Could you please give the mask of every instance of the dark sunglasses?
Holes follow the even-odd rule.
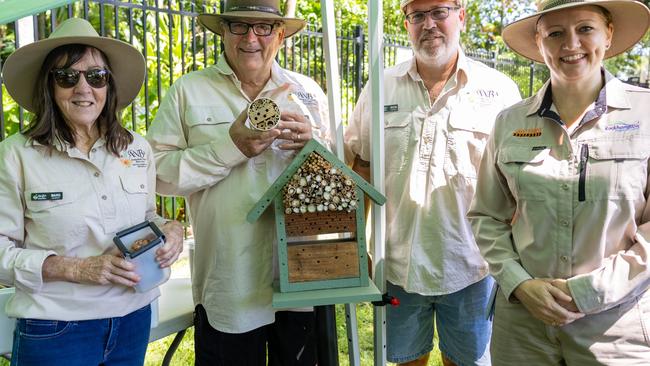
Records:
[[[87,82],[91,87],[96,89],[105,87],[108,81],[110,73],[108,70],[101,68],[90,69],[85,71],[67,68],[65,69],[53,69],[51,72],[57,85],[62,88],[72,88],[79,82],[80,74],[83,74]]]

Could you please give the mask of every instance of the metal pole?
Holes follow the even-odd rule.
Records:
[[[321,0],[321,13],[323,24],[323,34],[327,76],[327,91],[329,110],[329,117],[330,129],[332,140],[335,144],[336,154],[340,160],[344,160],[343,139],[343,134],[341,122],[341,96],[339,82],[340,77],[339,75],[337,51],[334,9],[333,1],[329,0]]]
[[[382,2],[374,0],[368,0],[369,18],[369,63],[372,129],[371,134],[371,170],[372,184],[380,193],[385,194],[384,177],[384,122],[383,107],[384,103],[383,84],[383,15]],[[372,210],[372,222],[374,243],[373,260],[373,280],[378,289],[383,293],[387,290],[384,275],[385,241],[385,224],[386,220],[384,207],[373,203]],[[386,365],[386,355],[385,351],[386,343],[385,327],[386,323],[386,311],[385,306],[374,306],[374,365]]]
[[[336,154],[340,160],[344,161],[343,134],[343,128],[341,122],[341,104],[338,62],[334,10],[334,3],[330,0],[321,0],[321,12],[323,27],[323,44],[326,67],[330,131]],[[339,365],[336,326],[335,305],[316,307],[318,343],[318,365],[333,366]],[[359,359],[358,342],[356,323],[356,306],[352,304],[346,304],[346,324],[348,333],[350,362],[351,366],[358,366],[360,361],[354,361]]]

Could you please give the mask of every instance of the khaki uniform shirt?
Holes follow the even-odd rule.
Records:
[[[478,62],[472,61],[460,52],[456,70],[435,102],[431,104],[428,93],[418,72],[414,58],[385,71],[384,82],[385,103],[386,215],[386,278],[390,282],[403,287],[406,291],[427,295],[437,295],[455,292],[484,278],[488,272],[487,265],[481,257],[465,215],[476,185],[476,174],[487,138],[498,112],[520,100],[518,88],[508,77]],[[370,161],[370,97],[367,88],[362,92],[345,134],[346,158],[351,162],[357,154],[362,160]]]
[[[119,285],[93,285],[59,281],[43,282],[41,265],[47,256],[54,255],[83,258],[105,254],[116,249],[113,239],[116,232],[149,219],[161,224],[155,213],[155,166],[150,146],[141,136],[134,134],[134,141],[119,158],[109,152],[103,139],[99,139],[92,148],[88,156],[68,144],[60,144],[49,154],[47,148],[17,133],[0,144],[0,160],[2,167],[0,177],[0,281],[16,286],[15,295],[7,302],[6,313],[12,317],[71,321],[123,316],[148,304],[160,294],[157,288],[145,293],[136,293],[133,289]]]
[[[478,189],[469,214],[480,248],[507,299],[520,283],[530,278],[565,278],[580,312],[588,313],[601,312],[644,293],[650,284],[649,245],[650,233],[648,196],[650,192],[648,181],[650,149],[650,90],[626,85],[606,73],[606,85],[580,124],[570,134],[554,111],[548,83],[534,96],[506,110],[499,116],[481,166]]]
[[[268,210],[258,221],[252,224],[246,221],[246,215],[295,156],[295,151],[282,151],[277,146],[282,140],[277,140],[262,154],[249,159],[234,145],[229,134],[229,127],[251,101],[241,89],[240,83],[225,59],[221,57],[216,65],[186,75],[175,82],[168,92],[147,135],[155,153],[158,170],[158,190],[161,194],[187,196],[195,238],[195,248],[192,277],[194,302],[205,307],[211,326],[221,331],[231,333],[243,333],[273,322],[275,310],[271,307],[274,257],[275,223],[272,210]],[[311,118],[314,137],[323,140],[327,135],[327,105],[326,96],[318,85],[308,77],[285,70],[274,62],[270,79],[259,96],[273,98],[282,111],[302,111]]]

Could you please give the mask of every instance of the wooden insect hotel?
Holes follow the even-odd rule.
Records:
[[[377,203],[382,205],[386,198],[324,147],[315,140],[310,140],[247,215],[247,220],[252,223],[256,221],[272,203],[274,208],[278,247],[281,292],[368,286],[368,267],[365,233],[364,193]]]

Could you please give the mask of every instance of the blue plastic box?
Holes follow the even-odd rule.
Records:
[[[137,292],[146,292],[162,284],[168,280],[170,275],[170,268],[161,268],[155,258],[155,253],[158,248],[164,244],[165,236],[155,224],[148,221],[144,222],[118,232],[113,240],[116,245],[123,254],[127,261],[135,264],[135,271],[141,278],[137,285],[134,287]],[[135,250],[132,250],[134,243],[142,239],[148,240],[147,244]]]

